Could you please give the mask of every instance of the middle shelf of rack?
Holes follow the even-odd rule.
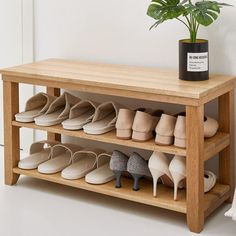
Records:
[[[30,129],[40,130],[48,132],[60,134],[90,140],[101,142],[114,144],[129,147],[152,151],[157,151],[166,153],[171,154],[185,156],[187,155],[186,149],[180,148],[173,145],[169,146],[163,146],[155,144],[154,139],[144,142],[137,142],[130,140],[122,140],[117,138],[116,135],[115,130],[101,135],[92,135],[84,133],[83,130],[76,131],[72,131],[63,129],[62,125],[58,125],[46,127],[42,126],[35,125],[35,123],[23,123],[15,121],[12,121],[12,125],[17,127],[32,128]],[[228,133],[218,132],[213,138],[205,139],[204,150],[204,159],[207,160],[214,156],[225,148],[230,144],[230,137]]]

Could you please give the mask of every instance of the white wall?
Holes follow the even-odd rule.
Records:
[[[122,64],[150,66],[165,68],[177,68],[178,60],[178,40],[189,36],[183,25],[174,21],[163,24],[156,30],[150,32],[149,28],[154,21],[145,14],[150,0],[136,1],[138,0],[128,0],[124,1],[116,0],[92,0],[88,1],[80,0],[35,0],[35,54],[36,60],[55,57]],[[210,39],[210,62],[211,72],[218,72],[230,74],[236,74],[236,26],[235,22],[236,12],[235,8],[222,9],[222,14],[218,21],[209,28],[201,30],[199,37]],[[216,103],[212,103],[206,107],[206,112],[211,115],[216,116],[217,110]],[[144,105],[158,108],[160,105],[150,102],[145,102]],[[133,106],[137,103],[133,100],[119,99]],[[107,97],[96,96],[97,100],[104,101]],[[179,107],[173,106],[168,107],[173,111],[179,110]],[[227,3],[236,3],[232,0],[227,0]],[[214,161],[215,169],[218,164]],[[108,149],[108,144],[104,146]],[[81,96],[88,96],[83,94]]]
[[[1,31],[0,44],[0,66],[1,68],[19,65],[19,64],[32,62],[33,58],[33,0],[0,0],[0,27]],[[28,85],[20,85],[20,110],[24,109],[24,105],[27,98],[33,95],[33,90],[32,86]],[[0,144],[4,144],[3,137],[3,114],[2,110],[3,102],[2,86],[2,82],[0,79]],[[29,138],[25,139],[21,139],[21,148],[24,149],[32,142],[33,138],[33,131],[29,129],[25,129],[20,133],[24,136]]]

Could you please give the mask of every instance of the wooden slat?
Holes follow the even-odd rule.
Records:
[[[207,139],[205,139],[204,152],[205,152],[204,159],[205,161],[216,155],[221,151],[227,147],[230,143],[230,135],[226,133],[220,132],[218,132],[214,137]]]
[[[14,173],[25,175],[44,180],[65,185],[86,190],[103,194],[144,204],[145,204],[175,211],[183,213],[186,213],[186,207],[185,190],[179,190],[178,195],[178,201],[173,201],[173,189],[166,187],[163,185],[158,185],[157,192],[158,190],[158,195],[156,198],[152,196],[152,182],[144,179],[140,181],[140,191],[132,191],[132,179],[124,177],[122,179],[122,188],[116,189],[114,181],[101,185],[94,185],[86,183],[84,179],[74,180],[67,180],[62,178],[60,174],[47,175],[41,174],[36,170],[22,170],[18,168],[14,168]]]
[[[55,133],[57,133],[69,136],[96,141],[115,144],[118,145],[137,148],[146,150],[157,151],[185,156],[186,154],[186,150],[184,149],[173,146],[160,146],[155,144],[153,139],[152,140],[145,142],[135,142],[131,140],[122,140],[117,138],[115,132],[116,131],[112,131],[102,135],[90,135],[83,132],[82,130],[78,131],[73,131],[65,130],[61,125],[49,126],[51,127],[38,126],[33,123],[22,123],[14,121],[12,122],[13,126],[30,128]]]
[[[153,68],[138,67],[134,67],[96,63],[80,62],[57,59],[50,59],[43,61],[29,64],[7,69],[1,70],[2,74],[10,76],[16,76],[27,78],[31,80],[37,79],[38,80],[52,82],[62,82],[69,83],[72,85],[81,85],[92,86],[109,89],[110,90],[115,89],[126,90],[127,92],[140,92],[168,96],[173,96],[185,98],[193,98],[198,99],[210,93],[212,93],[231,83],[235,80],[235,76],[212,75],[209,81],[193,82],[183,81],[179,80],[176,71],[166,70],[161,70]]]
[[[202,231],[204,224],[204,211],[203,207],[204,199],[204,133],[204,106],[195,107],[191,106],[186,106],[186,140],[187,152],[186,161],[187,183],[187,221],[189,229],[193,232],[198,233]]]
[[[116,135],[114,131],[101,135],[89,135],[83,132],[82,130],[78,131],[71,131],[63,129],[62,125],[57,125],[48,127],[38,126],[33,123],[24,123],[13,121],[12,124],[13,126],[29,128],[55,133],[61,134],[69,136],[74,137],[96,141],[108,143],[112,143],[118,145],[137,148],[145,150],[165,152],[165,153],[181,155],[186,157],[186,150],[184,149],[173,146],[164,146],[156,145],[153,140],[145,142],[135,142],[131,140],[123,140],[117,139]],[[229,145],[229,134],[220,132],[219,132],[213,137],[205,140],[204,150],[205,154],[205,160],[208,160]]]
[[[204,199],[204,208],[205,214],[204,212],[205,218],[206,218],[226,200],[230,197],[230,187],[227,185],[218,184],[207,194],[205,194]]]
[[[41,174],[36,170],[24,170],[17,168],[13,168],[14,173],[29,176],[35,178],[52,182],[65,185],[98,193],[132,201],[144,204],[184,213],[186,214],[186,190],[178,190],[178,201],[173,201],[173,189],[165,186],[161,184],[158,184],[157,191],[158,195],[156,198],[152,196],[152,182],[144,179],[140,181],[140,190],[136,192],[132,190],[132,180],[123,176],[122,181],[122,188],[118,189],[114,187],[115,183],[114,181],[101,185],[92,185],[85,182],[84,179],[76,180],[67,180],[62,178],[59,174],[47,175]],[[229,186],[225,185],[216,184],[216,186],[208,193],[204,195],[204,204],[205,214],[210,214],[214,206],[224,198],[228,196]]]
[[[20,148],[19,131],[19,127],[15,126],[12,126],[11,120],[15,118],[15,114],[18,113],[19,109],[19,88],[18,84],[6,81],[3,82],[3,83],[4,113],[4,150],[5,180],[5,184],[8,185],[14,185],[17,181],[19,177],[20,176],[14,173],[13,172],[13,167],[16,167],[18,163],[20,156]]]
[[[234,131],[235,133],[234,126],[234,89],[231,90],[231,91],[219,97],[219,125],[220,125],[219,129],[220,131],[229,133],[230,137],[230,145],[226,148],[220,152],[219,165],[219,182],[223,184],[228,184],[230,187],[230,196],[229,201],[231,202],[233,199],[235,184],[234,169],[235,171],[234,162],[235,164],[234,147],[235,143],[234,142]]]

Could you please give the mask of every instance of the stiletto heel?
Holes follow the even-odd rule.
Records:
[[[176,155],[172,160],[169,166],[169,168],[174,184],[174,199],[176,202],[177,198],[177,194],[179,185],[182,180],[186,178],[186,159],[185,157]]]
[[[174,184],[174,199],[176,202],[177,198],[178,189],[180,181],[184,179],[185,177],[185,176],[174,172],[170,173],[172,174],[172,176]]]
[[[161,171],[155,170],[157,169],[150,168],[150,171],[153,177],[153,196],[156,197],[157,195],[157,190],[156,192],[157,188],[157,183],[159,178],[165,174],[166,173],[164,173]]]
[[[121,179],[122,171],[113,171],[115,175],[116,180],[116,184],[115,187],[117,188],[121,188]]]
[[[140,178],[146,176],[150,177],[151,175],[150,170],[149,172],[148,166],[146,160],[139,155],[138,153],[134,152],[130,157],[128,162],[127,165],[127,171],[130,173],[134,180],[133,189],[134,191],[138,191],[139,189],[139,182]]]
[[[140,189],[139,186],[139,180],[144,176],[140,175],[131,173],[132,176],[134,180],[133,189],[134,191],[138,191]]]
[[[126,171],[127,170],[128,156],[127,156],[123,153],[119,151],[115,150],[116,151],[113,151],[110,161],[110,169],[114,172],[116,179],[116,183],[115,187],[117,188],[121,188],[121,177],[122,173]]]
[[[153,152],[149,160],[148,166],[150,171],[153,178],[153,196],[156,197],[157,195],[157,193],[156,192],[158,179],[164,176],[165,176],[172,181],[172,179],[171,175],[169,171],[169,161],[165,154],[160,152]],[[163,178],[162,181],[163,183]]]

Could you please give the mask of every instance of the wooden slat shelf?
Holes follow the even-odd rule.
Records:
[[[186,149],[180,148],[173,146],[164,146],[156,145],[153,140],[145,142],[135,142],[131,140],[121,140],[116,137],[115,131],[110,132],[102,135],[90,135],[83,132],[83,130],[75,131],[65,130],[61,125],[49,126],[51,127],[38,126],[33,123],[24,123],[13,121],[12,124],[13,126],[29,128],[55,133],[61,134],[74,137],[96,141],[108,143],[141,149],[146,150],[163,152],[171,154],[175,154],[179,155],[186,156]],[[215,155],[229,145],[229,135],[225,133],[219,132],[213,137],[205,140],[205,160],[207,160]]]
[[[77,180],[67,180],[62,178],[59,173],[51,175],[40,174],[37,170],[24,170],[17,168],[12,169],[16,174],[20,174],[32,177],[39,179],[61,184],[77,188],[99,193],[132,201],[166,209],[175,211],[186,214],[187,211],[186,206],[186,190],[178,190],[178,201],[173,201],[173,189],[165,186],[161,184],[158,184],[157,191],[158,195],[156,198],[152,196],[152,182],[144,179],[140,181],[140,191],[132,191],[132,179],[124,177],[122,180],[122,188],[118,189],[114,187],[115,183],[114,181],[101,185],[95,185],[89,184],[85,182],[84,178]],[[205,194],[204,198],[205,204],[205,210],[211,207],[211,203],[220,201],[222,197],[226,196],[229,190],[229,186],[225,185],[217,184],[209,193]]]

